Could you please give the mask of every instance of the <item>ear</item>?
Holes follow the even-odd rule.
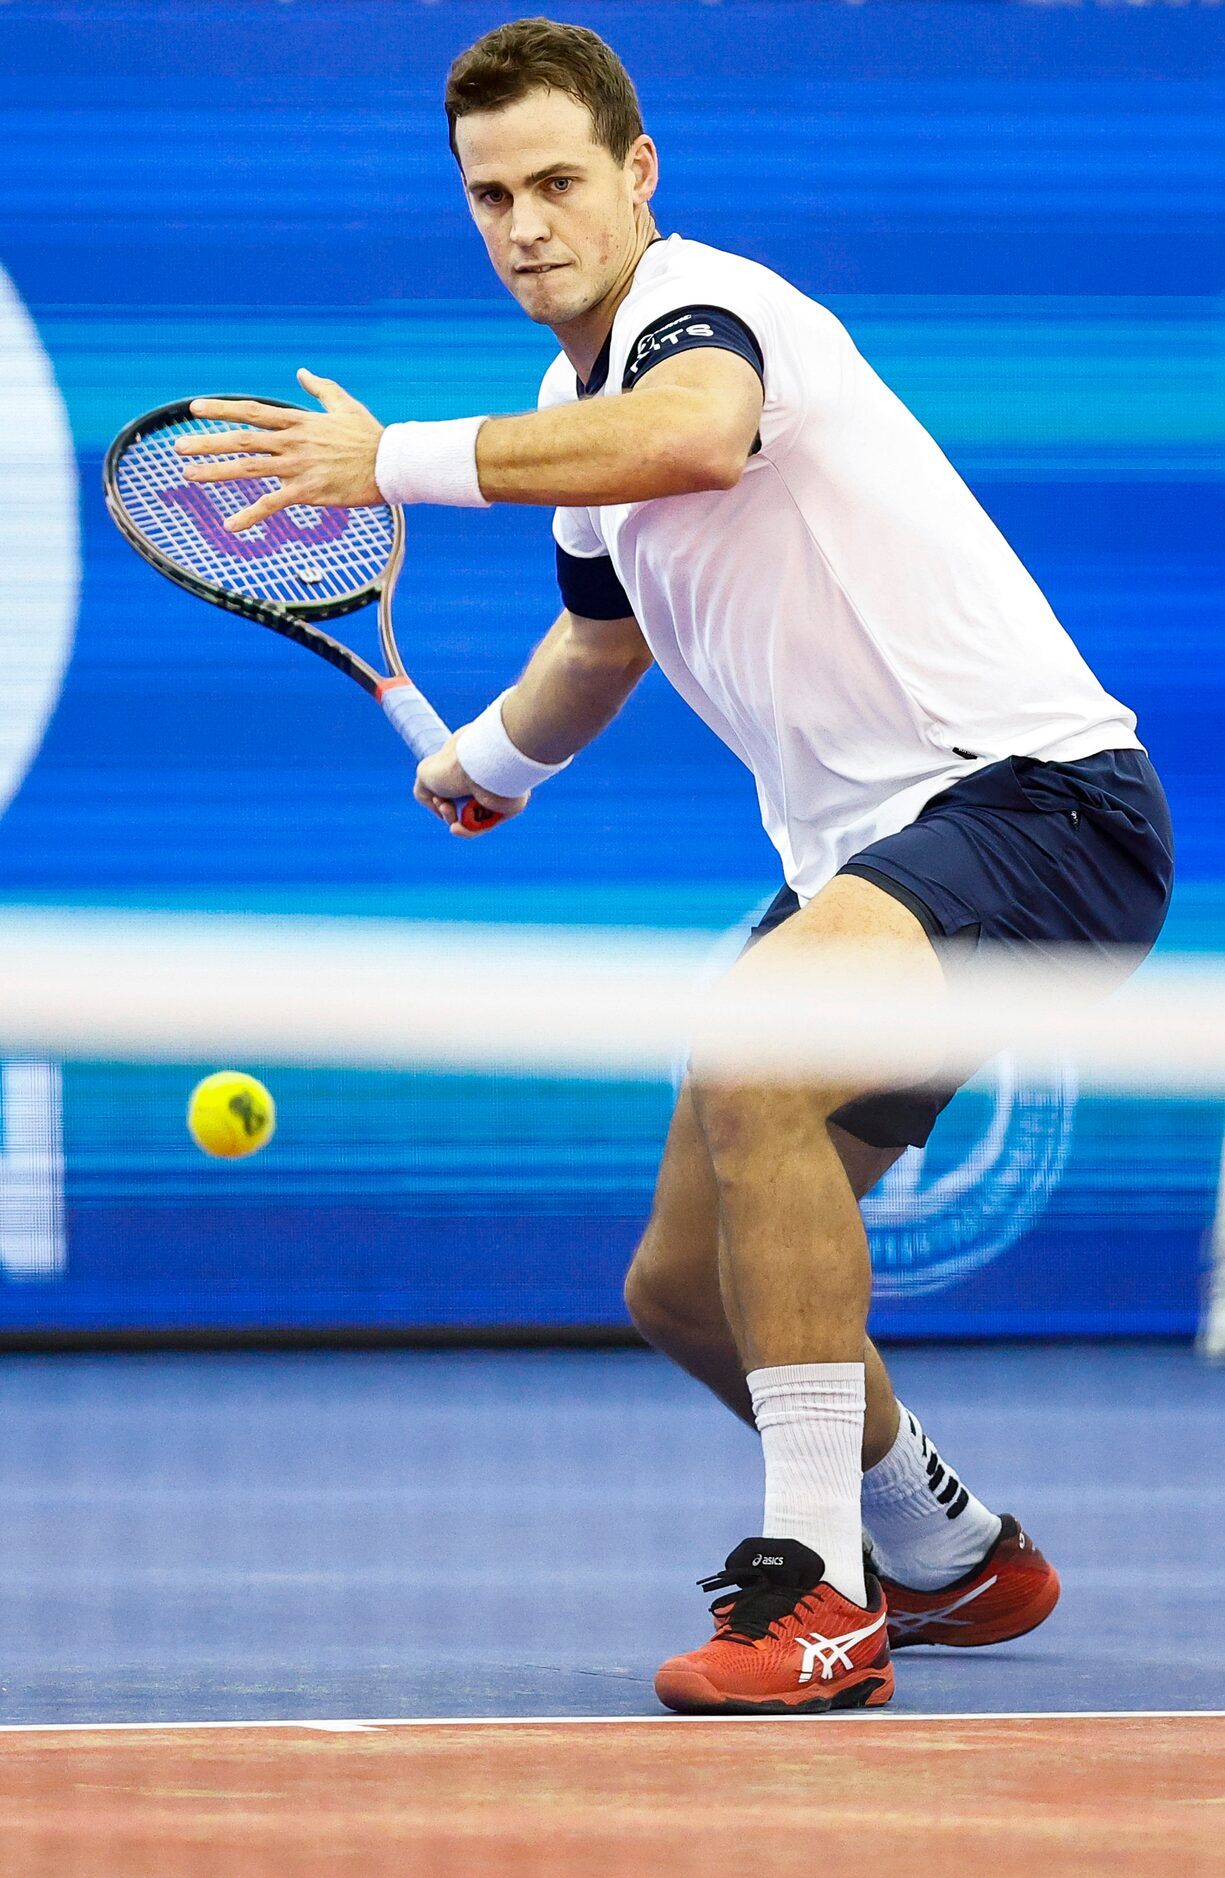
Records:
[[[659,180],[659,163],[657,151],[652,139],[642,134],[635,141],[627,155],[626,166],[633,184],[633,199],[635,206],[643,206],[651,200],[657,188]]]

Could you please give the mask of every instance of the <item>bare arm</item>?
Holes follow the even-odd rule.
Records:
[[[477,465],[482,494],[491,501],[568,506],[597,506],[733,487],[742,474],[758,429],[763,399],[761,380],[745,360],[727,351],[701,349],[659,364],[630,395],[594,398],[519,416],[489,420],[477,438]]]
[[[589,743],[616,715],[653,660],[635,619],[591,620],[563,611],[530,659],[520,678],[502,704],[502,721],[512,742],[526,755],[544,763],[561,763]],[[456,818],[452,799],[469,795],[506,817],[520,812],[529,798],[502,798],[476,788],[455,756],[456,732],[440,752],[419,765],[414,795],[463,837],[475,832],[461,828]]]
[[[733,487],[744,470],[758,429],[763,401],[762,383],[753,367],[735,353],[705,347],[663,361],[630,392],[487,421],[477,435],[476,467],[481,493],[487,501],[576,507],[623,503]],[[191,407],[196,415],[239,420],[253,429],[184,436],[174,446],[189,461],[183,472],[191,482],[228,482],[275,477],[280,484],[225,521],[227,529],[240,532],[291,504],[351,506],[380,501],[374,468],[383,426],[336,383],[302,372],[299,380],[326,407],[320,412],[289,410],[249,401],[197,399]],[[219,455],[241,455],[241,461],[210,461]]]

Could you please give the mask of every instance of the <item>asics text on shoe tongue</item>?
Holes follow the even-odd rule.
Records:
[[[703,1591],[722,1593],[710,1608],[721,1617],[727,1639],[749,1643],[768,1634],[772,1623],[794,1611],[799,1600],[823,1581],[824,1563],[820,1556],[799,1541],[756,1538],[745,1541],[728,1556],[724,1571],[700,1582]]]
[[[825,1566],[821,1557],[801,1542],[789,1539],[750,1538],[742,1542],[727,1558],[723,1572],[729,1580],[746,1586],[751,1578],[764,1577],[776,1584],[802,1591],[813,1589],[824,1577]]]

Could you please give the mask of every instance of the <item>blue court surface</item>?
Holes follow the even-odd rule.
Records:
[[[0,1366],[3,1640],[2,1724],[276,1719],[654,1716],[651,1682],[658,1660],[705,1637],[705,1600],[693,1583],[760,1522],[757,1442],[690,1381],[652,1354],[615,1350],[6,1357]],[[1016,1512],[1061,1570],[1065,1596],[1051,1620],[1031,1637],[985,1652],[911,1650],[899,1657],[896,1713],[1210,1710],[1225,1707],[1225,1634],[1211,1616],[1225,1604],[1225,1500],[1220,1467],[1225,1371],[1204,1367],[1184,1344],[905,1347],[891,1357],[896,1383],[952,1462],[991,1505]]]

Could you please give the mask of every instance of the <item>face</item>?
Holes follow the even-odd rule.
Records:
[[[531,319],[558,329],[578,320],[607,298],[637,258],[641,217],[659,178],[654,147],[646,136],[638,139],[622,165],[595,139],[588,109],[563,92],[540,89],[501,110],[466,115],[456,124],[456,142],[469,204],[496,273]]]

